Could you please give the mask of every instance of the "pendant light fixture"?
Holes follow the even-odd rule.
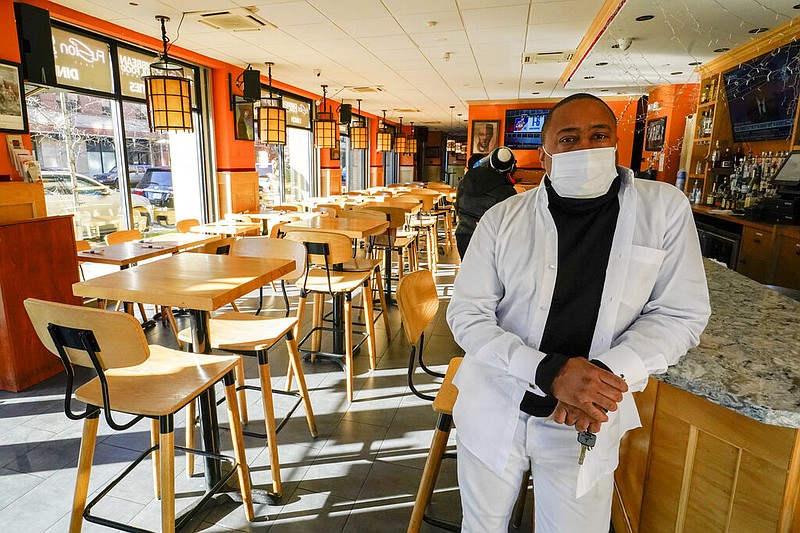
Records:
[[[191,96],[191,84],[189,79],[185,77],[183,67],[174,63],[170,63],[168,56],[168,39],[166,33],[165,23],[171,19],[166,16],[158,15],[154,18],[160,21],[162,35],[163,51],[157,62],[150,64],[150,75],[142,78],[144,82],[149,127],[151,132],[164,131],[178,131],[189,132],[193,131]]]
[[[446,151],[451,152],[455,152],[456,147],[456,143],[455,139],[451,137],[447,139],[446,144]],[[453,111],[455,107],[454,105],[449,106],[450,110],[450,135],[452,135],[454,130],[453,121]]]
[[[407,153],[413,155],[417,153],[417,140],[414,131],[414,124],[415,123],[411,122],[411,132],[407,140]]]
[[[386,109],[382,110],[383,115],[377,135],[377,150],[380,151],[387,152],[392,150],[392,135],[390,131],[385,124],[385,119]]]
[[[286,145],[286,120],[287,114],[285,109],[282,104],[282,95],[273,93],[271,69],[274,63],[272,62],[267,62],[269,78],[269,93],[267,97],[261,99],[258,111],[258,120],[259,142],[266,145]]]
[[[364,119],[361,115],[360,110],[361,99],[357,99],[358,105],[358,113],[355,125],[351,125],[349,129],[351,149],[368,149],[368,130]]]
[[[321,85],[323,92],[323,98],[321,110],[317,115],[317,119],[315,123],[314,136],[314,141],[317,148],[335,148],[338,131],[338,124],[334,119],[332,113],[327,110],[327,101],[326,97],[327,89],[327,85]]]
[[[403,131],[403,118],[399,116],[400,122],[398,132],[395,136],[395,152],[402,154],[407,154],[407,139]]]

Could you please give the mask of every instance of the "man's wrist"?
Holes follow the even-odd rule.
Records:
[[[569,357],[561,354],[553,353],[548,353],[545,357],[539,364],[536,371],[535,383],[542,391],[553,397],[551,390],[552,384],[558,374],[569,359]]]

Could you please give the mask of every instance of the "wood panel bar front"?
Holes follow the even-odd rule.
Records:
[[[62,371],[63,366],[59,358],[53,355],[41,344],[29,320],[23,305],[25,299],[31,297],[71,304],[80,304],[80,299],[72,295],[72,284],[78,281],[77,253],[71,215],[30,219],[16,222],[0,223],[0,389],[16,392],[27,388]]]

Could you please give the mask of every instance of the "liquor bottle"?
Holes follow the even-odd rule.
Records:
[[[714,199],[717,192],[717,185],[716,180],[713,185],[712,189],[709,193],[706,198],[705,204],[708,205],[713,205],[714,203]]]
[[[720,141],[717,139],[715,147],[711,155],[711,159],[710,168],[714,169],[720,167],[721,158]]]
[[[734,158],[729,145],[725,150],[721,158],[720,164],[721,168],[733,169],[734,164]]]
[[[691,203],[696,204],[698,204],[700,200],[701,193],[700,189],[698,185],[698,180],[695,180],[693,189],[690,198]]]
[[[685,186],[686,182],[686,178],[687,174],[685,169],[680,169],[677,174],[676,179],[675,185],[679,190],[684,191]]]
[[[741,166],[744,162],[745,156],[742,149],[742,145],[738,146],[737,151],[734,157],[735,162],[734,163],[736,167]]]

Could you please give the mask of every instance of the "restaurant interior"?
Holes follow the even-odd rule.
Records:
[[[543,181],[542,124],[559,99],[585,92],[604,100],[617,117],[617,161],[637,177],[678,187],[691,205],[709,288],[712,316],[698,346],[634,397],[643,424],[622,438],[609,530],[617,533],[800,532],[800,18],[798,0],[114,0],[0,0],[0,162],[0,521],[8,531],[379,532],[460,531],[461,510],[452,408],[459,392],[452,382],[465,351],[455,342],[445,317],[461,262],[456,248],[457,204],[469,156],[506,146],[515,152],[515,192],[530,195]],[[535,494],[528,478],[521,487],[508,531],[533,531]]]

